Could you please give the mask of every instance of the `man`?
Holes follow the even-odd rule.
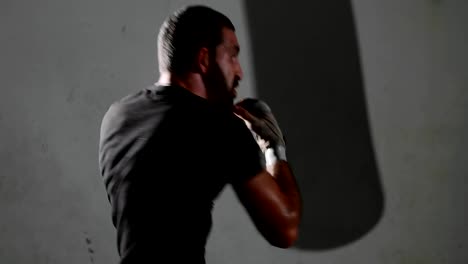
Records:
[[[231,185],[259,231],[270,244],[282,248],[290,247],[296,239],[301,209],[299,192],[291,170],[286,160],[285,145],[282,134],[269,108],[262,101],[247,99],[233,106],[237,86],[242,77],[242,71],[238,60],[239,46],[234,27],[226,16],[210,8],[202,6],[189,6],[179,10],[168,18],[161,27],[158,39],[158,51],[160,78],[156,84],[132,94],[112,104],[103,119],[101,127],[99,160],[102,174],[112,208],[112,219],[117,231],[117,242],[121,263],[184,263],[205,263],[205,246],[212,224],[211,212],[214,200],[226,184]],[[266,168],[263,167],[259,146],[265,155]]]

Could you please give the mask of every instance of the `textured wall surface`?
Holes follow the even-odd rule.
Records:
[[[468,200],[468,140],[466,136],[468,132],[468,74],[468,53],[466,49],[468,42],[467,18],[468,2],[453,0],[432,1],[353,1],[357,25],[372,134],[387,200],[385,214],[380,225],[369,238],[369,256],[362,255],[356,259],[370,259],[374,263],[468,263],[468,212],[466,204]]]
[[[332,216],[332,224],[340,224],[336,217],[346,216],[354,225],[344,225],[346,231],[354,226],[360,230],[359,235],[333,246],[321,247],[313,236],[320,228],[304,222],[308,238],[289,251],[270,247],[259,235],[228,187],[215,205],[213,230],[207,246],[207,263],[379,263],[462,264],[468,262],[467,195],[468,134],[467,103],[468,33],[465,26],[468,7],[465,1],[354,1],[342,7],[326,4],[291,1],[283,16],[273,17],[267,15],[281,10],[280,6],[265,3],[263,16],[261,7],[239,1],[140,1],[2,0],[0,4],[0,200],[0,263],[36,264],[49,263],[117,263],[117,254],[114,229],[111,222],[110,209],[98,169],[97,152],[100,121],[111,102],[157,80],[156,37],[159,26],[166,16],[185,3],[205,3],[225,13],[235,22],[242,50],[241,61],[245,74],[239,96],[261,96],[269,99],[279,112],[280,123],[292,134],[290,156],[297,169],[303,189],[309,191],[324,183],[327,175],[323,165],[319,181],[308,174],[319,164],[335,165],[331,171],[336,184],[348,174],[339,168],[354,168],[341,154],[337,160],[327,152],[325,156],[301,145],[313,144],[308,136],[315,126],[322,128],[326,118],[302,124],[299,118],[288,119],[299,110],[307,116],[320,116],[321,111],[332,110],[330,117],[343,120],[339,102],[347,102],[344,97],[337,101],[323,90],[318,94],[328,101],[312,100],[310,107],[291,104],[291,110],[281,105],[282,92],[270,92],[260,85],[268,84],[266,71],[256,67],[270,64],[271,77],[279,78],[286,90],[286,81],[307,74],[318,83],[324,84],[324,78],[314,77],[314,71],[328,76],[332,96],[340,95],[340,78],[352,81],[358,95],[347,92],[357,104],[345,126],[334,125],[336,140],[331,146],[334,151],[364,145],[367,159],[377,166],[373,186],[350,180],[351,185],[369,191],[360,196],[340,186],[349,196],[350,204],[363,218],[353,216],[353,210],[345,212],[336,203],[342,196],[336,195],[330,208],[320,202],[323,195],[306,195],[307,208],[316,203],[322,212],[338,208]],[[275,56],[256,56],[259,30],[267,23],[282,19],[302,30],[295,37],[295,57],[282,56],[275,67]],[[305,63],[299,53],[310,54],[309,47],[328,47],[327,43],[341,40],[353,46],[344,50],[343,57],[347,64],[331,74],[333,63],[340,64],[339,53],[330,64]],[[335,31],[333,25],[344,25],[327,20],[327,12],[334,18],[354,19],[355,26]],[[362,200],[362,209],[357,202],[367,197],[385,198],[382,211],[376,210],[368,200]],[[275,43],[273,32],[263,32],[264,37]],[[341,38],[329,37],[340,32],[353,35]],[[360,227],[356,219],[369,220],[369,224]],[[319,44],[310,46],[316,35],[319,28]],[[329,224],[327,233],[341,234]],[[291,65],[302,65],[293,75]],[[302,15],[301,19],[293,19],[296,11]],[[364,139],[363,145],[351,142]],[[317,94],[311,85],[311,96]],[[361,113],[358,119],[353,119],[355,113]],[[346,134],[347,128],[357,134]],[[363,138],[359,131],[370,134]],[[290,95],[285,102],[294,102]],[[367,210],[379,213],[366,215]],[[308,96],[303,91],[296,96]]]

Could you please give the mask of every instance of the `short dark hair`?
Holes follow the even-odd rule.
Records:
[[[222,30],[224,27],[235,31],[235,27],[227,16],[211,8],[200,5],[193,5],[181,8],[165,20],[160,29],[158,37],[158,53],[159,71],[164,72],[166,71],[177,74],[183,74],[189,71],[193,65],[198,52],[202,47],[206,47],[211,51],[223,41],[222,36]]]

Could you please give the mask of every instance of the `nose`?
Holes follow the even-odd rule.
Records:
[[[236,74],[239,80],[242,80],[243,76],[243,71],[241,66],[240,63],[237,63],[237,65]]]

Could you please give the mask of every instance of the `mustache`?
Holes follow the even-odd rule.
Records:
[[[233,85],[232,88],[234,88],[238,87],[240,80],[239,78],[235,78],[233,81]]]

